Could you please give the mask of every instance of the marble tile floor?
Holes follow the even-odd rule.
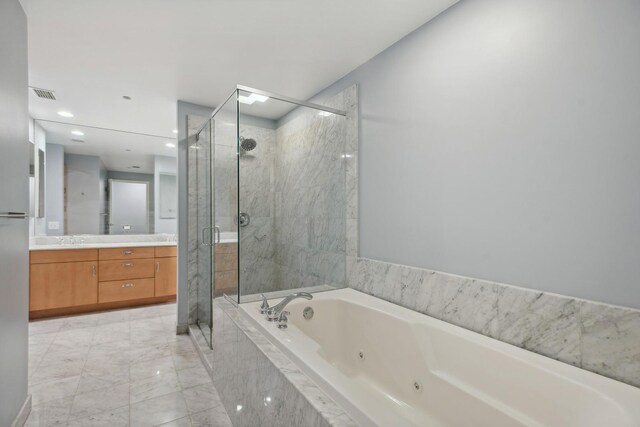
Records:
[[[175,303],[35,321],[29,324],[29,391],[32,395],[33,407],[26,426],[112,427],[139,426],[215,426],[226,427],[232,425],[208,374],[188,336],[175,334]]]

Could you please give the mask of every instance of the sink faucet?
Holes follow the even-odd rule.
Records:
[[[281,302],[274,306],[270,308],[266,311],[266,316],[268,321],[277,321],[279,318],[281,313],[284,309],[291,301],[295,299],[302,298],[309,300],[313,299],[313,295],[306,292],[300,292],[291,294],[284,298]]]

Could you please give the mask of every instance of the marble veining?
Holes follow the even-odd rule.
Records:
[[[239,159],[239,176],[240,188],[239,195],[240,211],[250,213],[251,221],[248,226],[240,228],[240,281],[243,295],[271,291],[277,289],[279,283],[276,278],[277,268],[275,261],[275,232],[274,213],[275,194],[273,190],[275,171],[274,159],[276,146],[276,133],[274,129],[265,128],[243,124],[241,118],[240,129],[240,136],[244,138],[253,138],[257,144],[253,151],[243,152]]]
[[[29,323],[29,373],[28,386],[33,402],[32,409],[25,425],[29,427],[42,426],[95,427],[106,426],[149,426],[170,425],[231,427],[231,423],[218,394],[188,336],[175,334],[176,312],[175,303],[35,321]]]
[[[349,263],[349,287],[448,322],[581,368],[636,386],[640,387],[640,310],[604,304],[487,281],[474,279],[435,271],[362,258],[350,258]]]
[[[192,338],[199,349],[234,426],[276,425],[281,426],[338,426],[343,427],[356,425],[348,416],[341,407],[337,405],[256,329],[239,313],[237,308],[219,298],[214,304],[214,324],[218,326],[213,333],[214,344],[213,349],[209,348],[197,328],[191,328]]]
[[[347,117],[319,114],[314,110],[299,107],[294,118],[279,124],[276,131],[275,178],[275,227],[276,233],[275,260],[278,267],[276,277],[282,289],[327,285],[343,288],[346,284],[346,256],[357,254],[357,161],[358,142],[357,125],[357,88],[355,85],[334,96],[324,99],[313,99],[318,103],[347,111]]]

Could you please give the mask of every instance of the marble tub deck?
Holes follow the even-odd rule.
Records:
[[[189,337],[175,334],[176,308],[175,303],[29,322],[29,391],[33,399],[33,407],[25,426],[71,426],[75,427],[116,426],[231,426],[230,420],[211,381]]]

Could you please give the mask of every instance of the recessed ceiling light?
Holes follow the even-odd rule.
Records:
[[[133,99],[129,96],[125,95],[121,97],[126,100],[130,100]]]
[[[242,95],[241,94],[238,98],[238,102],[250,105],[257,101],[260,102],[264,102],[269,99],[267,96],[260,95],[253,93],[248,96]]]
[[[71,133],[74,135],[80,136],[84,136],[84,133],[82,131],[78,130],[73,130]]]
[[[175,148],[175,144],[171,143],[166,143],[166,145],[165,143],[166,147],[173,148]]]
[[[253,93],[248,97],[253,99],[256,101],[260,102],[264,102],[269,99],[269,97]]]
[[[63,117],[72,118],[75,116],[70,112],[66,111],[58,111],[58,113],[57,114]]]

